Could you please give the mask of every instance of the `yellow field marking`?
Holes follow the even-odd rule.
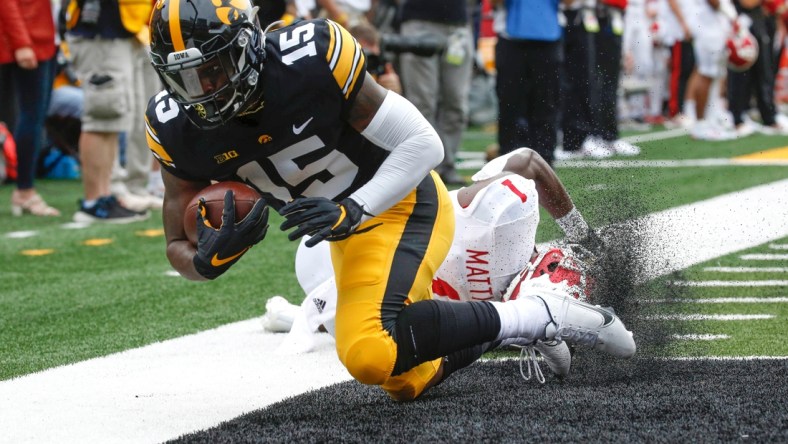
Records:
[[[145,229],[147,230],[143,230],[135,232],[135,235],[142,237],[156,237],[164,235],[164,230],[162,229]]]
[[[733,159],[738,160],[765,160],[769,159],[778,160],[788,160],[788,146],[784,147],[776,148],[771,149],[763,150],[748,154],[740,156],[733,157]]]
[[[22,255],[29,256],[42,256],[52,254],[56,251],[53,249],[31,249],[29,250],[23,250],[20,252]]]
[[[91,246],[101,246],[109,244],[113,242],[113,240],[112,239],[102,238],[97,238],[95,239],[89,239],[84,241],[82,245]]]

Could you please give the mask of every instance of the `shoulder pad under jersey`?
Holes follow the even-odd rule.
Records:
[[[289,65],[305,63],[305,69],[317,69],[316,63],[327,64],[333,78],[345,99],[349,100],[353,98],[362,85],[366,69],[366,58],[360,45],[352,35],[344,28],[328,18],[302,21],[288,27],[275,31],[268,37],[278,47],[282,64]]]
[[[174,100],[172,100],[166,90],[163,90],[150,99],[145,114],[145,124],[146,138],[148,145],[154,156],[164,168],[170,171],[175,170],[175,165],[168,149],[173,149],[176,147],[171,147],[165,148],[164,140],[168,139],[177,140],[177,138],[168,138],[164,132],[178,131],[181,125],[174,121],[181,120],[186,121],[187,117],[180,110]],[[163,125],[166,121],[167,125]]]

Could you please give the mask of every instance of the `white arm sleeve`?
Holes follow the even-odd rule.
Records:
[[[389,91],[376,114],[362,135],[377,145],[391,152],[370,181],[354,192],[350,197],[362,206],[367,213],[377,215],[388,209],[401,200],[420,183],[429,172],[442,161],[444,152],[442,143],[436,131],[422,115],[414,105],[396,93]]]

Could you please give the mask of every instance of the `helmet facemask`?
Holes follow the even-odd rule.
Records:
[[[172,97],[196,126],[208,129],[220,126],[244,110],[259,97],[258,88],[263,65],[265,36],[255,22],[248,22],[241,27],[232,40],[228,42],[220,35],[197,46],[166,54],[166,59],[152,51],[152,62]]]

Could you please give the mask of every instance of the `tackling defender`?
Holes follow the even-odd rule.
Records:
[[[442,379],[445,356],[486,343],[514,337],[549,340],[558,337],[625,358],[635,353],[634,341],[619,319],[611,313],[553,292],[520,298],[511,303],[479,301],[453,303],[431,300],[430,283],[448,251],[454,234],[453,210],[446,188],[432,169],[441,161],[443,148],[436,132],[414,106],[400,96],[379,86],[366,72],[364,53],[348,31],[330,20],[309,20],[269,32],[261,29],[249,0],[158,0],[151,19],[151,59],[167,89],[151,99],[145,116],[149,145],[162,166],[165,191],[163,212],[167,257],[175,269],[191,280],[215,279],[227,270],[266,235],[269,204],[286,218],[280,229],[288,230],[291,241],[310,234],[307,247],[328,239],[337,283],[336,342],[338,356],[353,377],[362,383],[379,385],[395,400],[411,400]],[[184,211],[191,198],[212,180],[244,180],[265,196],[242,221],[235,222],[232,195],[227,198],[221,227],[213,227],[198,214],[198,246],[187,241],[183,226]]]
[[[514,299],[528,293],[538,294],[543,286],[560,287],[565,280],[566,291],[576,298],[586,301],[590,296],[590,278],[586,274],[587,263],[574,253],[570,245],[581,242],[588,243],[591,231],[556,174],[539,154],[529,148],[521,148],[488,163],[476,174],[472,185],[450,193],[455,213],[456,229],[450,252],[432,280],[433,299],[452,301],[497,301]],[[311,334],[322,326],[330,333],[334,333],[334,310],[336,306],[336,290],[327,243],[322,243],[313,248],[306,248],[302,241],[296,255],[296,275],[307,297],[299,308],[278,297],[268,301],[263,321],[266,330],[291,333],[280,346],[283,352],[306,352],[314,346]],[[553,373],[562,377],[570,372],[571,358],[567,345],[560,341],[536,341],[513,338],[508,340],[485,344],[448,359],[455,370],[476,360],[486,351],[497,346],[515,345],[523,346],[523,357],[533,357],[532,346],[543,356]],[[569,245],[537,251],[535,241],[540,205],[553,217],[564,232]],[[538,381],[545,382],[540,369],[534,360],[534,368]],[[575,246],[579,250],[586,252],[586,248]],[[549,276],[541,280],[534,280],[544,275]]]

